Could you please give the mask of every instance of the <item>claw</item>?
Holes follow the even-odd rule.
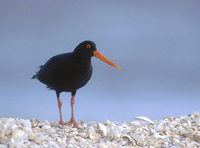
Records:
[[[65,123],[65,125],[74,125],[72,126],[76,128],[79,129],[80,129],[80,128],[74,119],[69,120],[71,121]]]
[[[61,121],[60,119],[59,124],[64,125],[65,125],[65,123],[62,119]]]

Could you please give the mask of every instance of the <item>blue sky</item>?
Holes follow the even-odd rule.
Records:
[[[94,69],[92,78],[89,83],[78,91],[76,97],[75,114],[76,120],[94,121],[104,121],[108,119],[122,121],[131,120],[137,116],[147,116],[153,119],[158,119],[165,116],[178,116],[194,112],[199,110],[200,96],[200,51],[199,47],[200,39],[200,2],[197,0],[185,1],[187,0],[178,0],[160,1],[154,0],[146,1],[136,0],[116,1],[112,0],[108,1],[74,1],[36,0],[32,1],[18,0],[9,1],[5,0],[0,0],[0,48],[1,52],[0,57],[0,70],[1,74],[0,81],[0,116],[26,118],[30,119],[35,118],[51,120],[58,120],[57,100],[54,92],[45,88],[45,86],[37,81],[30,79],[40,65],[44,64],[50,57],[60,53],[71,52],[81,42],[85,40],[91,40],[96,42],[98,50],[121,67],[121,70],[117,70],[94,58],[92,61]],[[65,121],[70,118],[70,93],[62,93],[63,109],[63,114]]]

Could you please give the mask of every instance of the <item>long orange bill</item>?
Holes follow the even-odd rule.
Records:
[[[120,69],[120,67],[105,57],[99,52],[97,50],[93,52],[94,56],[97,58],[98,58],[108,64],[118,69]]]

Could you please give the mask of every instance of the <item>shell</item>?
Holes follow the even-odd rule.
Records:
[[[131,137],[133,138],[136,143],[136,145],[143,146],[145,145],[146,141],[144,139],[144,135],[140,135],[136,133],[131,133]]]
[[[47,130],[51,128],[51,126],[47,125],[43,125],[42,128],[43,130]]]
[[[131,136],[127,134],[123,134],[125,135],[121,135],[121,138],[126,139],[130,142],[134,141],[133,140]]]
[[[107,136],[108,132],[107,127],[101,123],[98,123],[99,128],[103,136]]]
[[[32,126],[31,122],[29,121],[31,120],[28,120],[20,119],[19,122],[23,127],[31,128]]]
[[[98,144],[98,148],[107,148],[107,145],[103,142],[102,142]]]
[[[12,133],[12,138],[15,139],[20,139],[25,138],[23,137],[27,134],[23,131],[21,130],[14,130]]]
[[[92,122],[86,123],[82,121],[78,122],[82,129],[78,130],[69,126],[64,126],[60,125],[56,122],[40,121],[36,119],[29,120],[9,118],[0,118],[0,147],[14,147],[18,148],[22,147],[39,148],[48,148],[46,147],[55,148],[77,148],[81,147],[86,148],[91,148],[95,147],[102,148],[127,148],[132,147],[157,148],[161,147],[166,148],[184,147],[191,148],[196,147],[200,147],[200,112],[196,112],[191,115],[186,115],[179,118],[171,117],[167,117],[153,122],[149,119],[145,117],[138,117],[137,119],[130,122],[120,123],[115,121],[113,122],[108,120],[104,123]]]
[[[88,134],[90,139],[94,142],[98,142],[100,139],[99,135],[96,133],[94,128],[90,126],[88,130]]]
[[[135,127],[137,127],[141,126],[141,123],[138,121],[134,121],[129,124]]]
[[[6,148],[9,147],[5,144],[0,144],[0,148]]]
[[[116,126],[115,124],[111,124],[110,127],[110,135],[114,137],[120,138],[120,137],[122,133],[120,132],[124,129],[120,126]]]
[[[47,130],[48,134],[51,135],[56,133],[56,130],[54,128],[50,128],[48,129]]]
[[[48,143],[48,147],[51,148],[59,148],[59,146],[53,141],[49,141]]]
[[[134,118],[140,120],[141,120],[151,124],[154,124],[154,122],[150,119],[146,117],[142,116]]]
[[[110,120],[106,120],[105,125],[107,125],[107,126],[111,124],[111,121]]]

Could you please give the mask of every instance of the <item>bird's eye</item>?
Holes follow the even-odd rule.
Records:
[[[91,48],[92,47],[89,43],[88,45],[87,43],[86,48]]]

